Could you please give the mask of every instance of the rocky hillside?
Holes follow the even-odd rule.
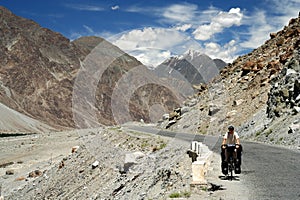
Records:
[[[72,116],[68,109],[71,105],[71,95],[69,91],[72,87],[72,80],[75,73],[79,66],[79,59],[84,59],[84,55],[79,48],[72,44],[60,34],[41,27],[33,21],[18,17],[3,7],[0,7],[0,25],[1,31],[0,54],[1,58],[0,60],[1,88],[0,101],[6,105],[20,112],[36,118],[48,123],[69,126],[73,126],[71,120]],[[74,59],[75,56],[79,58]]]
[[[291,19],[288,25],[278,32],[270,34],[270,38],[264,44],[247,55],[241,56],[222,70],[221,75],[214,79],[212,83],[206,86],[199,86],[199,93],[195,95],[185,102],[185,106],[181,108],[182,113],[172,114],[172,119],[161,120],[160,127],[169,127],[173,130],[181,130],[214,135],[221,135],[229,124],[235,125],[243,137],[263,141],[280,144],[286,144],[294,146],[299,146],[299,111],[299,63],[300,41],[300,16],[297,18]]]
[[[88,126],[92,123],[85,123],[85,117],[89,117],[86,113],[96,112],[95,116],[92,120],[96,123],[105,124],[115,124],[116,120],[112,109],[113,93],[116,89],[118,81],[130,71],[138,67],[140,73],[147,77],[150,71],[134,58],[125,53],[115,46],[100,38],[94,37],[81,38],[72,42],[60,34],[40,26],[33,21],[16,16],[4,7],[0,7],[0,102],[11,108],[31,117],[42,121],[47,124],[58,127]],[[149,110],[152,104],[161,104],[166,111],[179,104],[180,100],[174,97],[174,93],[155,80],[149,80],[146,85],[141,85],[131,93],[135,98],[127,97],[126,103],[130,108],[129,116],[121,120],[140,120],[151,121]],[[88,64],[98,62],[95,66],[96,68],[87,73],[84,72]],[[101,60],[105,60],[105,56],[113,59],[106,66],[101,66]],[[90,88],[91,82],[95,85],[95,88]],[[96,69],[99,77],[95,77],[95,70]],[[136,76],[127,81],[133,81]],[[153,82],[158,84],[147,84]],[[157,91],[152,93],[148,91]],[[92,51],[96,46],[96,50]]]

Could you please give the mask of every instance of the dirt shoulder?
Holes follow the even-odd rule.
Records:
[[[70,154],[73,146],[79,145],[80,142],[78,134],[74,134],[74,132],[54,132],[50,133],[36,134],[22,136],[8,137],[4,137],[0,138],[0,178],[2,185],[2,195],[4,195],[22,187],[27,184],[29,179],[28,177],[30,172],[37,170],[43,171],[51,168],[57,165],[58,162],[65,156]]]

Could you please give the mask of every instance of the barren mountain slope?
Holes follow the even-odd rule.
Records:
[[[1,114],[0,123],[0,131],[2,134],[21,133],[38,133],[47,132],[55,130],[55,129],[37,120],[31,118],[14,110],[13,110],[6,106],[1,103],[0,104],[0,116]]]
[[[142,74],[147,83],[136,88],[130,93],[134,98],[126,96],[126,106],[130,107],[129,117],[125,117],[125,121],[129,119],[151,121],[149,110],[152,102],[162,104],[164,109],[169,110],[179,104],[180,100],[167,87],[158,87],[165,84],[160,83],[155,79],[146,79],[151,72],[137,60],[101,38],[93,37],[82,38],[71,42],[62,35],[42,27],[30,20],[18,17],[3,7],[0,8],[0,102],[13,109],[53,126],[73,127],[77,126],[82,127],[91,126],[92,122],[85,123],[85,118],[90,118],[90,114],[95,113],[92,121],[97,124],[116,124],[116,119],[112,110],[113,100],[118,102],[117,98],[113,99],[113,92],[117,90],[118,83],[122,78],[129,86],[138,75]],[[132,77],[128,71],[134,72]],[[107,63],[101,63],[108,59]],[[159,90],[161,92],[150,92]],[[116,96],[121,95],[119,91]],[[157,84],[147,84],[153,82]]]

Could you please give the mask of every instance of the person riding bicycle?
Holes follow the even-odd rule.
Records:
[[[240,171],[239,166],[241,162],[240,157],[241,148],[239,136],[237,132],[233,130],[235,129],[234,128],[231,124],[228,128],[228,132],[224,135],[222,145],[222,170],[226,173],[228,160],[229,156],[229,152],[227,150],[227,145],[235,145],[235,149],[233,152],[233,157],[235,161],[237,169],[236,172]],[[239,157],[238,155],[239,152]],[[224,168],[226,169],[223,169]]]

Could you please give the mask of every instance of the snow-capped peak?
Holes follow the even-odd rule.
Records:
[[[188,50],[183,54],[179,56],[177,56],[179,60],[180,59],[184,59],[189,57],[190,60],[191,58],[191,60],[195,57],[197,57],[204,53],[202,53],[199,51],[191,49]]]

